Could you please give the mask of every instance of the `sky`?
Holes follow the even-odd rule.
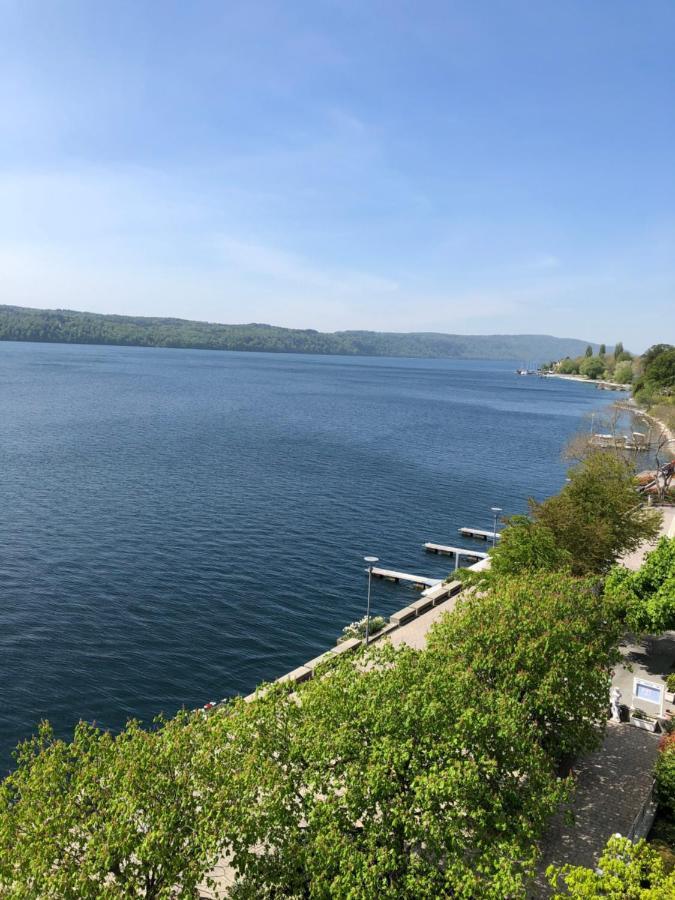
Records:
[[[223,322],[261,322],[323,330],[360,329],[465,333],[546,333],[625,345],[638,352],[656,341],[675,342],[675,4],[670,0],[416,0],[412,2],[361,0],[198,0],[118,0],[106,3],[71,0],[0,0],[0,303],[140,315],[164,315]]]

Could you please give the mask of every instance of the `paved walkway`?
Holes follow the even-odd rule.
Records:
[[[634,571],[640,568],[646,553],[650,551],[662,536],[675,537],[675,507],[653,507],[662,511],[663,519],[659,536],[652,542],[646,542],[633,552],[626,555],[619,560],[620,564]]]
[[[658,736],[638,729],[630,725],[609,723],[603,747],[579,763],[575,770],[577,786],[571,804],[557,814],[549,827],[541,845],[542,855],[538,877],[530,895],[533,899],[552,896],[544,875],[547,865],[571,864],[594,868],[606,842],[615,832],[627,836],[651,791],[652,771],[658,752]],[[573,824],[567,821],[570,811],[574,818]]]
[[[455,595],[439,604],[427,612],[402,625],[387,636],[393,646],[399,646],[403,644],[407,644],[416,649],[425,649],[427,633],[433,624],[439,620],[444,614],[454,609],[459,595]]]

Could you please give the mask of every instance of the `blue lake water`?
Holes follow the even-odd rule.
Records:
[[[423,553],[425,540],[472,546],[456,532],[463,525],[490,529],[493,504],[510,514],[525,511],[528,496],[542,498],[558,490],[566,475],[560,449],[588,415],[615,398],[586,384],[516,376],[512,362],[351,358],[82,346],[0,343],[0,768],[8,769],[11,749],[45,717],[64,735],[80,717],[116,729],[130,716],[144,719],[250,690],[263,679],[274,678],[327,648],[347,623],[365,614],[364,554],[375,554],[388,567],[441,577],[452,567],[452,560]],[[414,599],[414,588],[375,582],[372,611],[386,615]]]

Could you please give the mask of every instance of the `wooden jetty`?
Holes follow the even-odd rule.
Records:
[[[492,540],[495,535],[494,531],[467,527],[463,527],[459,529],[459,533],[467,537],[485,540]],[[498,531],[496,535],[497,540],[502,536]]]
[[[407,573],[375,567],[372,567],[372,575],[395,582],[408,582],[418,586],[427,588],[435,586],[442,583],[442,579],[438,579]],[[364,571],[368,572],[368,568]]]
[[[460,556],[466,556],[475,559],[483,559],[489,556],[485,553],[469,549],[443,545],[431,542],[424,543],[425,550],[432,553]]]

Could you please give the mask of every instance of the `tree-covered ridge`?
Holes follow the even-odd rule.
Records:
[[[388,356],[395,357],[512,359],[520,362],[579,354],[586,345],[584,341],[541,335],[457,335],[437,333],[398,333],[363,331],[324,333],[309,329],[294,329],[256,323],[237,325],[220,324],[171,318],[136,317],[98,314],[65,310],[44,310],[11,306],[0,306],[0,340],[158,347],[361,356]]]

